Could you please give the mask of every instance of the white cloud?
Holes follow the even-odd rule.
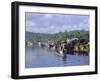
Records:
[[[86,30],[89,30],[89,21],[87,20],[85,20],[79,24],[79,26],[82,30],[82,28]]]
[[[44,17],[48,19],[53,17],[53,15],[51,14],[45,14]]]
[[[27,20],[26,23],[26,31],[32,31],[34,26],[35,27],[36,27],[36,23],[30,20]]]
[[[53,26],[51,26],[50,29],[55,29],[55,27]]]
[[[34,21],[28,20],[26,22],[26,27],[32,27],[36,26],[36,23]]]
[[[78,30],[82,30],[83,29],[79,26],[81,25],[77,25],[75,24],[73,25],[63,25],[60,30],[61,32],[68,31]]]

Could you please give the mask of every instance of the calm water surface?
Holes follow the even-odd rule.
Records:
[[[72,54],[66,54],[63,56],[60,55],[56,52],[52,50],[46,48],[36,47],[26,47],[25,56],[25,68],[30,68],[45,67],[53,67],[64,66],[68,66],[83,65],[89,65],[89,56],[84,55]]]

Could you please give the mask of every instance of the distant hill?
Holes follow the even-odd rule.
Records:
[[[48,34],[37,33],[27,32],[25,34],[26,41],[43,41],[49,37],[47,36],[51,36]]]
[[[67,38],[83,38],[89,40],[89,31],[69,31],[71,32],[64,31],[66,32],[61,32],[53,34],[37,33],[27,32],[25,32],[25,37],[26,41],[33,41],[31,42],[36,41],[40,41],[53,40],[53,41],[60,40],[65,40]]]

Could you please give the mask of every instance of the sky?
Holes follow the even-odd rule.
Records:
[[[87,15],[80,15],[76,14],[78,15],[72,14],[60,14],[56,13],[58,14],[46,13],[38,13],[30,12],[26,12],[25,14],[25,18],[26,30],[27,32],[42,33],[47,33],[52,34],[60,32],[69,31],[80,30],[84,30],[88,31],[89,29],[89,16]]]

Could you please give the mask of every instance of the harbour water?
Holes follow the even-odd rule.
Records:
[[[57,67],[70,66],[74,66],[85,65],[89,65],[89,54],[83,55],[85,54],[80,54],[76,53],[72,54],[71,53],[67,54],[64,54],[63,56],[56,52],[52,50],[46,48],[36,47],[26,47],[25,50],[25,68],[33,68],[48,67]]]

